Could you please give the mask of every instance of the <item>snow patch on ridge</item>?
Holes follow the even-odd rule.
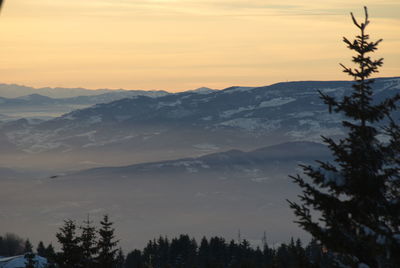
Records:
[[[115,117],[115,118],[117,122],[121,122],[129,119],[130,117],[131,119],[131,115],[118,115],[116,116]]]
[[[280,98],[275,98],[270,100],[261,102],[258,107],[261,108],[266,108],[280,106],[286,104],[287,104],[296,100],[295,98],[289,97],[278,97]]]
[[[178,100],[174,102],[161,102],[157,104],[157,109],[159,109],[165,107],[174,107],[180,105],[181,105],[181,100]]]
[[[257,87],[232,87],[234,88],[230,88],[224,91],[224,93],[228,93],[228,94],[236,92],[245,92],[253,89]]]
[[[92,116],[88,118],[88,123],[91,124],[101,123],[102,121],[102,117],[99,115],[95,115],[97,116]]]
[[[385,81],[383,89],[379,91],[382,91],[386,89],[394,90],[399,89],[400,89],[400,80],[398,77],[397,79],[393,79],[387,80]]]
[[[267,101],[264,101],[257,105],[258,106],[253,105],[244,107],[240,107],[236,109],[228,110],[225,111],[220,114],[221,119],[222,118],[228,118],[234,115],[244,111],[249,111],[262,108],[268,108],[280,106],[286,104],[287,104],[296,100],[295,98],[287,97],[281,97],[277,98],[274,98]]]
[[[249,106],[247,107],[240,107],[236,109],[228,110],[225,111],[220,114],[220,117],[223,118],[227,118],[232,116],[236,114],[241,112],[250,110],[254,110],[255,106]]]
[[[219,124],[220,126],[229,127],[235,127],[243,129],[247,131],[254,131],[258,129],[260,129],[264,130],[271,131],[278,129],[280,125],[281,120],[274,120],[264,121],[260,119],[256,118],[238,118],[226,121]]]

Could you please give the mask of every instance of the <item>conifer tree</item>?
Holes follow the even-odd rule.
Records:
[[[33,253],[33,246],[28,238],[25,242],[24,247],[24,252],[27,253]]]
[[[136,249],[127,255],[125,263],[125,267],[128,268],[139,268],[144,267],[143,258],[141,251]]]
[[[46,247],[46,251],[45,252],[47,253],[45,253],[47,257],[50,257],[55,255],[55,251],[53,246],[54,245],[50,244]]]
[[[112,227],[113,223],[109,221],[108,215],[105,215],[100,223],[102,228],[98,231],[99,237],[98,246],[97,267],[102,268],[111,268],[115,267],[115,262],[116,254],[118,250],[117,248],[118,242],[115,238],[114,232],[114,228]]]
[[[46,257],[46,249],[43,242],[41,240],[38,244],[36,251],[38,255],[42,257]]]
[[[92,224],[90,220],[89,216],[88,216],[86,221],[83,222],[83,226],[80,227],[81,231],[80,241],[80,245],[83,257],[82,261],[84,266],[85,267],[89,268],[91,267],[95,267],[95,257],[98,251],[96,239],[96,229]]]
[[[331,138],[322,137],[334,156],[334,162],[318,162],[317,166],[302,166],[307,179],[299,175],[291,177],[303,190],[299,203],[289,202],[298,219],[297,223],[336,256],[335,267],[362,267],[379,268],[400,267],[400,133],[399,128],[391,116],[400,97],[396,95],[381,102],[373,99],[372,79],[368,79],[383,63],[383,59],[373,60],[368,54],[375,51],[382,40],[370,41],[366,29],[369,23],[367,8],[365,8],[365,22],[359,23],[351,12],[353,22],[360,32],[353,41],[343,38],[347,47],[356,53],[352,60],[357,67],[349,68],[342,65],[345,73],[349,74],[355,81],[352,87],[352,94],[339,99],[320,93],[322,98],[331,111],[344,114],[345,118],[342,124],[347,133],[344,137],[335,141]],[[378,137],[386,136],[386,141]]]
[[[61,268],[82,267],[82,252],[80,246],[79,247],[80,239],[75,232],[77,228],[75,222],[71,220],[66,220],[63,227],[60,228],[60,232],[56,234],[58,241],[61,245],[61,251],[57,257],[57,262]]]
[[[48,259],[54,260],[55,258],[56,253],[55,252],[53,245],[51,243],[46,247],[45,252],[45,257]]]
[[[200,266],[203,267],[208,267],[209,265],[210,248],[209,245],[208,241],[206,237],[203,237],[201,240],[198,252]]]
[[[124,268],[125,261],[125,257],[121,248],[118,249],[120,250],[118,250],[115,262],[115,267],[118,268]]]
[[[56,267],[55,262],[56,264],[56,254],[53,245],[51,243],[46,247],[45,252],[45,256],[43,256],[47,259],[48,263],[48,267],[45,268],[52,268]]]

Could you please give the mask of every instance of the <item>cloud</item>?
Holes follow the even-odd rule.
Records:
[[[373,16],[383,18],[392,18],[396,19],[400,18],[400,2],[396,1],[371,0],[367,1],[356,0],[352,1],[340,0],[331,0],[322,2],[319,0],[308,0],[299,2],[298,0],[272,0],[268,1],[262,0],[173,0],[103,0],[101,1],[82,1],[87,8],[94,8],[93,10],[101,8],[106,9],[110,12],[121,12],[122,8],[124,12],[147,13],[164,15],[173,14],[186,14],[212,16],[261,16],[265,15],[284,16],[299,16],[340,15],[347,14],[351,11],[361,14],[363,5],[368,5]],[[72,5],[72,1],[67,1]]]
[[[327,0],[322,2],[319,0],[306,0],[302,1],[294,0],[184,0],[94,0],[90,1],[72,0],[61,0],[55,1],[39,0],[35,1],[27,0],[16,0],[8,5],[10,9],[12,5],[18,7],[20,12],[30,16],[72,16],[94,16],[101,17],[108,16],[112,17],[119,16],[175,16],[179,15],[210,16],[230,16],[235,17],[256,16],[317,16],[340,15],[348,14],[351,10],[357,13],[362,13],[362,6],[366,4],[370,7],[372,16],[382,18],[391,18],[396,19],[400,18],[400,2],[391,0],[371,0],[367,1],[355,0],[351,1],[339,0]]]
[[[342,35],[351,37],[353,33],[349,12],[353,11],[358,18],[363,18],[363,4],[361,0],[327,0],[322,2],[318,0],[118,0],[59,0],[55,1],[41,0],[14,0],[8,2],[2,14],[3,23],[1,29],[2,40],[7,49],[0,55],[7,68],[0,70],[1,76],[9,81],[39,86],[57,85],[74,86],[79,84],[87,87],[166,88],[194,87],[199,82],[222,88],[227,83],[242,84],[268,80],[278,81],[289,77],[300,79],[301,75],[312,74],[314,79],[325,79],[332,71],[329,66],[334,69],[345,49],[341,42]],[[369,6],[372,23],[370,28],[372,37],[382,37],[385,41],[378,53],[388,59],[383,76],[398,75],[400,55],[398,51],[400,13],[400,1],[382,0],[362,0]]]

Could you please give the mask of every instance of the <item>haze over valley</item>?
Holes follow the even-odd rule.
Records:
[[[205,235],[222,235],[228,238],[236,238],[239,229],[246,238],[258,245],[265,230],[271,242],[287,241],[291,236],[309,239],[293,222],[294,218],[285,199],[295,199],[300,190],[287,177],[299,172],[298,164],[307,164],[330,159],[330,154],[321,141],[321,134],[336,138],[345,134],[341,125],[342,117],[330,113],[319,97],[319,91],[339,98],[351,91],[351,81],[305,81],[301,82],[287,82],[257,87],[232,87],[221,90],[202,89],[177,93],[158,91],[91,91],[68,89],[37,90],[7,85],[0,86],[1,115],[0,122],[0,171],[2,206],[0,213],[0,228],[39,240],[54,241],[54,234],[66,218],[81,219],[88,213],[96,220],[108,212],[115,220],[122,247],[128,248],[140,247],[157,235],[173,236],[182,233],[189,233],[197,237]],[[375,79],[374,88],[377,101],[400,91],[400,77]],[[39,111],[49,111],[48,116],[41,116]]]

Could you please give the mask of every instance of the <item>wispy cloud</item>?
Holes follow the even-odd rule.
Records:
[[[340,57],[346,49],[341,42],[342,35],[352,36],[351,20],[348,15],[351,10],[359,17],[363,16],[363,4],[369,7],[374,32],[372,36],[386,39],[378,53],[388,59],[385,69],[391,71],[382,75],[398,75],[400,56],[398,49],[400,18],[400,0],[191,0],[15,0],[6,2],[6,8],[2,10],[2,24],[0,28],[4,50],[0,53],[0,57],[7,68],[0,69],[0,76],[12,83],[20,83],[39,86],[60,85],[67,86],[145,88],[171,88],[196,87],[204,85],[223,87],[230,85],[291,79],[326,79],[333,73],[340,75],[336,70],[337,62],[343,61]]]
[[[395,19],[400,18],[400,1],[386,0],[371,0],[367,1],[355,0],[351,1],[339,0],[328,0],[324,1],[316,0],[306,0],[302,1],[294,0],[186,0],[95,0],[90,1],[74,0],[61,0],[55,1],[39,0],[35,1],[27,0],[15,0],[9,4],[15,5],[25,14],[47,16],[64,14],[70,16],[84,15],[105,16],[117,16],[122,15],[131,16],[135,14],[167,16],[179,14],[213,16],[260,16],[264,15],[275,16],[297,16],[334,15],[342,15],[352,11],[362,10],[362,6],[366,4],[372,9],[374,17],[391,18]]]

